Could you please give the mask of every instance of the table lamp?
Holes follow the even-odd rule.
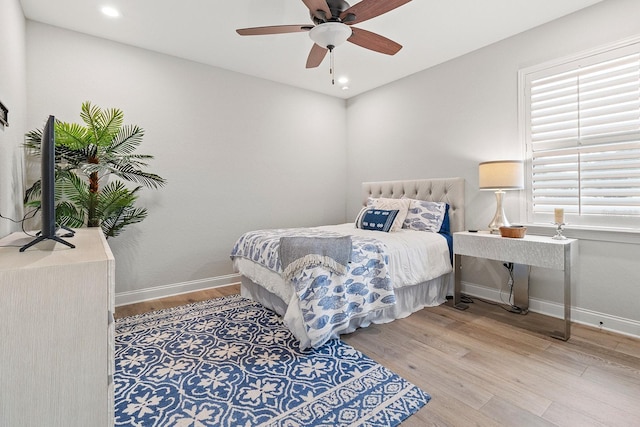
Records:
[[[491,190],[495,191],[496,199],[496,212],[494,217],[489,226],[491,233],[499,233],[499,228],[503,226],[507,227],[510,226],[505,214],[502,202],[506,190],[514,190],[524,188],[523,162],[516,160],[501,160],[485,162],[479,164],[479,190]]]

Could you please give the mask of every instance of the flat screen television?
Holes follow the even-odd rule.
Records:
[[[35,239],[20,248],[21,253],[30,247],[44,240],[53,240],[75,249],[74,245],[64,240],[56,234],[59,228],[56,223],[55,202],[55,116],[49,116],[42,133],[41,146],[41,231],[36,235]],[[74,231],[64,228],[72,233]]]

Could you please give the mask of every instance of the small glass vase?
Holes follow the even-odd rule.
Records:
[[[559,240],[565,240],[568,238],[567,237],[563,235],[563,229],[566,224],[566,223],[562,222],[564,223],[553,223],[556,227],[556,233],[552,238],[552,239]]]

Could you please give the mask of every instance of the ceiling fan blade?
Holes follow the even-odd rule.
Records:
[[[325,57],[328,50],[314,43],[308,56],[306,64],[306,68],[313,68],[318,67]]]
[[[237,33],[244,36],[249,35],[264,35],[279,34],[288,33],[303,32],[308,31],[314,26],[310,25],[302,24],[304,25],[288,25],[270,26],[258,27],[239,29],[236,30]]]
[[[375,0],[363,0],[344,11],[340,16],[340,19],[346,24],[351,25],[359,23],[381,15],[405,4],[412,0],[389,0],[385,1]]]
[[[389,55],[395,55],[403,46],[385,37],[369,31],[352,27],[352,35],[346,40],[364,48]]]
[[[323,21],[325,21],[331,18],[332,14],[326,0],[302,0],[307,7],[311,13],[311,15]],[[323,13],[318,13],[319,10]]]

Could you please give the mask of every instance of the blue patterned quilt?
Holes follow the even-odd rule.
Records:
[[[291,283],[300,302],[300,309],[305,328],[312,347],[316,348],[346,329],[351,319],[359,317],[395,304],[396,300],[388,270],[388,256],[385,251],[385,245],[375,239],[352,235],[352,250],[351,259],[345,275],[340,275],[320,266],[312,266],[305,268],[292,279]],[[280,274],[282,270],[278,254],[280,238],[292,236],[315,237],[340,237],[340,234],[316,229],[278,229],[254,231],[246,233],[237,240],[230,257],[244,257]]]

